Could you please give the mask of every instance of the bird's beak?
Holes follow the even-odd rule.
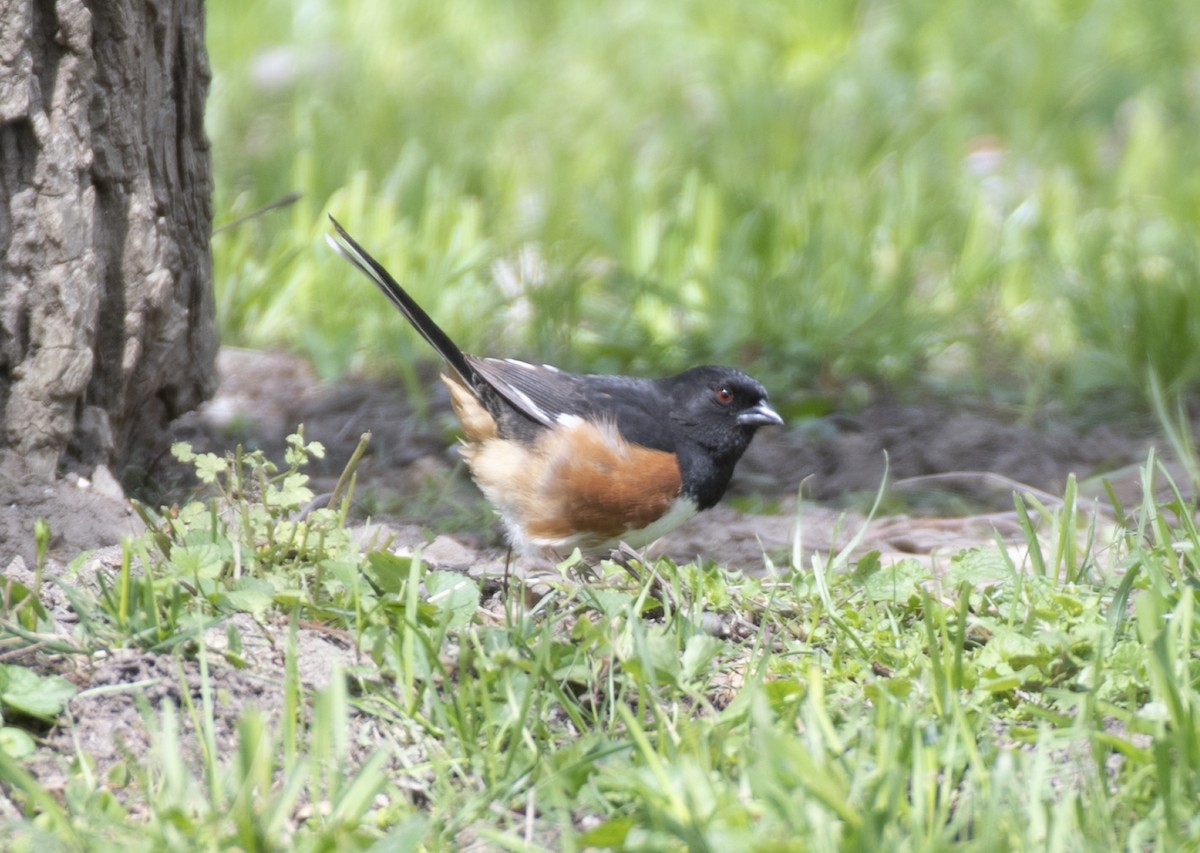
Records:
[[[783,425],[784,421],[778,413],[764,400],[737,415],[737,421],[738,425],[750,426]]]

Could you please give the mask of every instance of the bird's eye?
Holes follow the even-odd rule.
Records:
[[[726,386],[719,386],[715,392],[715,398],[717,402],[723,406],[727,406],[733,402],[734,396],[731,390]]]

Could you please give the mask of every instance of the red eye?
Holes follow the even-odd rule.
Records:
[[[720,386],[715,392],[715,398],[718,403],[724,406],[731,404],[733,402],[734,396],[727,386]]]

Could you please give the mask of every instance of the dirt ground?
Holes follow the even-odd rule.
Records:
[[[1100,477],[1108,477],[1127,501],[1138,498],[1137,469],[1155,436],[1148,422],[1081,426],[1046,411],[1024,419],[999,407],[943,401],[915,406],[880,399],[860,412],[760,432],[737,470],[730,494],[721,506],[698,517],[660,542],[659,551],[684,560],[702,556],[737,568],[760,569],[763,555],[790,548],[802,483],[804,505],[798,514],[805,550],[829,548],[835,519],[846,513],[842,528],[851,528],[871,502],[884,477],[886,452],[889,486],[882,515],[868,533],[868,544],[886,553],[919,554],[938,546],[956,548],[991,536],[991,527],[1011,511],[1013,489],[1060,495],[1068,474],[1074,471],[1086,495],[1101,496]],[[369,453],[359,469],[358,507],[362,515],[401,526],[414,545],[445,532],[460,546],[460,559],[497,555],[501,536],[458,459],[453,422],[444,388],[430,376],[429,417],[417,417],[400,384],[369,379],[321,383],[302,359],[291,355],[225,348],[219,357],[222,385],[213,401],[175,425],[175,439],[190,441],[197,450],[227,451],[239,443],[281,460],[285,436],[303,422],[307,439],[324,443],[327,457],[313,467],[315,492],[329,491],[364,431],[373,433]],[[24,476],[18,460],[0,458],[0,475],[7,497],[0,519],[0,566],[18,554],[31,566],[34,559],[33,520],[44,517],[52,529],[51,556],[63,564],[82,551],[115,544],[140,526],[114,476],[104,468],[47,486]],[[121,472],[131,494],[154,507],[179,501],[189,487],[185,471],[166,458],[155,472]]]
[[[1139,498],[1137,469],[1154,437],[1149,423],[1079,426],[1046,412],[1025,420],[994,406],[942,402],[918,406],[879,400],[860,412],[761,432],[738,469],[730,497],[661,541],[655,550],[685,561],[700,556],[733,568],[761,572],[765,555],[777,563],[789,560],[797,529],[805,555],[843,545],[860,526],[884,475],[886,450],[890,483],[882,514],[868,527],[860,548],[880,550],[884,563],[909,555],[934,563],[972,545],[1019,538],[1012,511],[1012,491],[1030,490],[1052,501],[1073,471],[1085,496],[1101,497],[1100,475],[1108,477],[1127,504]],[[223,381],[216,399],[175,426],[176,436],[202,450],[222,450],[240,443],[281,460],[284,437],[303,422],[306,439],[322,441],[328,453],[316,472],[316,492],[329,490],[364,431],[373,432],[369,453],[360,468],[356,504],[402,548],[425,544],[425,560],[440,568],[499,572],[503,553],[499,533],[456,457],[452,417],[441,384],[431,381],[430,417],[417,418],[400,385],[372,380],[319,383],[303,361],[290,355],[225,349],[219,358]],[[61,787],[77,750],[91,756],[101,773],[127,755],[143,755],[155,738],[139,706],[158,708],[165,697],[179,704],[186,689],[199,698],[199,664],[135,651],[123,651],[84,661],[39,654],[34,662],[42,669],[64,673],[87,691],[71,702],[68,724],[44,731],[32,770],[52,791]],[[33,520],[44,517],[52,530],[47,575],[68,576],[66,564],[87,549],[95,552],[73,582],[87,583],[97,570],[116,565],[120,537],[141,528],[116,479],[104,469],[47,487],[24,476],[18,460],[0,458],[0,480],[7,496],[0,510],[0,569],[12,580],[29,582],[35,558]],[[236,718],[245,707],[280,708],[284,621],[262,624],[240,615],[234,626],[255,652],[243,655],[253,666],[239,670],[212,654],[209,665],[219,694],[218,739],[232,745]],[[348,639],[312,626],[301,629],[302,681],[309,690],[324,686],[335,666],[362,666]],[[124,472],[130,489],[151,505],[178,500],[188,485],[184,473],[166,460],[154,473]],[[62,592],[48,586],[48,605],[68,636],[76,620]],[[381,736],[364,716],[355,744],[364,753]],[[217,649],[229,632],[226,625],[210,632],[210,644]],[[196,752],[186,719],[182,726],[188,751]],[[0,793],[0,817],[12,809]]]

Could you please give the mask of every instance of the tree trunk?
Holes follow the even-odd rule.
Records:
[[[0,351],[0,444],[44,478],[63,468],[142,465],[161,451],[167,422],[203,401],[215,387],[216,338],[211,280],[211,166],[202,118],[210,76],[205,50],[203,0],[0,0]]]

